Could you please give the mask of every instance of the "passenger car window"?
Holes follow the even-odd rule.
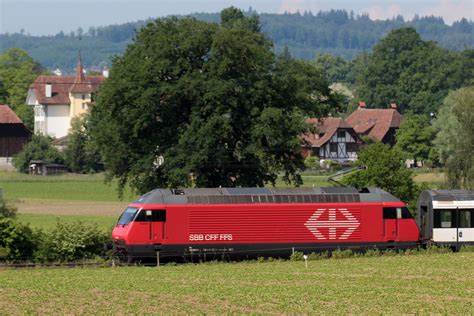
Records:
[[[434,212],[434,228],[452,228],[456,227],[455,220],[455,210],[443,210],[435,209]]]
[[[459,213],[460,218],[459,223],[459,227],[462,228],[474,228],[474,210],[460,210]]]

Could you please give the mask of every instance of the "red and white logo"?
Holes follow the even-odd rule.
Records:
[[[356,229],[360,226],[360,222],[355,218],[351,212],[346,209],[317,209],[310,218],[306,221],[305,225],[312,234],[319,240],[336,240],[334,239],[344,240],[348,239]]]

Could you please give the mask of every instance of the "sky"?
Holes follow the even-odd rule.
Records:
[[[144,0],[0,0],[0,33],[11,33],[23,31],[28,34],[35,35],[46,35],[55,34],[62,30],[67,33],[81,27],[86,30],[91,26],[100,26],[123,23],[176,14],[183,15],[198,12],[218,12],[226,7],[233,6],[246,10],[250,7],[260,13],[276,13],[313,11],[311,12],[326,11],[332,9],[345,9],[349,11],[353,11],[357,14],[368,13],[371,19],[385,19],[401,14],[407,19],[412,19],[415,14],[422,16],[431,15],[443,17],[445,22],[449,24],[464,17],[470,20],[474,20],[474,0],[400,0],[396,1],[384,0],[260,0]]]

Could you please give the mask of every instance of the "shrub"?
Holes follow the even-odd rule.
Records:
[[[104,244],[109,239],[109,235],[98,228],[97,225],[89,225],[79,221],[69,224],[65,224],[58,220],[55,227],[51,230],[47,231],[42,234],[36,257],[38,261],[43,262],[59,261],[66,262],[75,261],[83,259],[89,259],[100,256],[105,256],[106,252],[104,248]]]
[[[446,253],[450,253],[453,251],[448,247],[441,247],[434,245],[427,247],[424,251],[425,253],[432,254]]]
[[[0,198],[0,218],[4,217],[5,218],[15,218],[16,216],[17,208],[12,205],[8,203],[4,200]]]
[[[320,165],[319,158],[314,156],[308,156],[310,157],[306,157],[304,161],[304,164],[307,169],[319,169]]]
[[[30,227],[17,222],[10,218],[0,218],[0,247],[2,255],[7,259],[16,262],[29,260],[33,258],[33,254],[37,247],[36,241],[37,239]]]
[[[29,165],[31,160],[42,160],[46,162],[52,163],[56,163],[60,164],[64,163],[64,159],[60,151],[51,145],[51,141],[48,137],[40,135],[33,135],[31,142],[26,145],[13,159],[13,164],[18,171],[27,173],[29,170]]]

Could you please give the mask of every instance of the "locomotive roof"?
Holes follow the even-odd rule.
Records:
[[[474,200],[474,190],[428,190],[421,193],[421,199],[425,200],[440,201],[465,201]]]
[[[271,203],[340,203],[363,202],[400,202],[400,200],[384,190],[377,188],[367,188],[359,192],[356,188],[348,187],[318,187],[316,188],[204,188],[182,189],[156,189],[145,194],[133,202],[135,204],[248,204]]]

